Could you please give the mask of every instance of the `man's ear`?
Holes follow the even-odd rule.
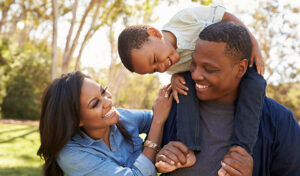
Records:
[[[237,76],[240,78],[242,78],[246,72],[248,67],[248,60],[246,59],[242,59],[244,60],[240,60],[238,64],[238,71]]]
[[[161,31],[153,27],[149,27],[147,30],[148,35],[151,36],[156,36],[154,37],[162,38],[162,34]]]

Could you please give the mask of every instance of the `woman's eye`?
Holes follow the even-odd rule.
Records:
[[[93,108],[94,108],[99,104],[99,100],[96,100],[92,107]]]

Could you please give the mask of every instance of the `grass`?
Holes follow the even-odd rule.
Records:
[[[0,175],[11,176],[38,176],[42,175],[41,172],[41,166],[43,162],[36,153],[40,144],[39,140],[38,127],[29,125],[9,124],[0,124]]]

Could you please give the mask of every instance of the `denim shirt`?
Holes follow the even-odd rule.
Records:
[[[156,176],[156,169],[152,162],[142,154],[142,146],[143,142],[139,135],[141,133],[146,133],[150,130],[153,114],[149,111],[118,109],[117,109],[120,115],[120,121],[124,127],[129,133],[131,136],[132,144],[126,140],[118,129],[116,125],[112,125],[109,138],[111,147],[111,152],[102,139],[94,140],[84,133],[84,138],[77,134],[72,137],[71,139],[60,152],[57,158],[57,162],[64,173],[70,176],[82,176],[80,175],[97,176]]]

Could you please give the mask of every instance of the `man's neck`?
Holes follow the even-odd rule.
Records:
[[[165,41],[170,43],[176,50],[177,48],[177,40],[176,36],[172,33],[168,31],[162,31],[163,36]]]

